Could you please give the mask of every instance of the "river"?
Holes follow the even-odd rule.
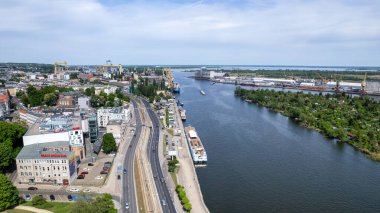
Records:
[[[216,213],[231,212],[235,213],[256,212],[380,212],[380,163],[373,161],[360,152],[345,144],[324,138],[320,133],[302,127],[282,115],[259,106],[245,102],[234,96],[234,85],[220,84],[211,85],[209,81],[203,81],[187,78],[194,73],[174,71],[174,77],[181,85],[181,94],[177,95],[187,112],[187,120],[184,124],[195,126],[208,154],[208,163],[207,167],[196,169],[205,202],[210,211]],[[201,95],[199,89],[205,90],[206,96]]]

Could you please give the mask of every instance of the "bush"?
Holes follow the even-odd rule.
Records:
[[[40,196],[34,196],[32,199],[32,205],[35,206],[39,206],[43,205],[47,203],[46,199]]]
[[[182,205],[183,205],[183,209],[188,212],[190,212],[192,208],[192,205],[191,205],[189,200],[186,195],[186,192],[184,191],[184,187],[180,185],[177,185],[176,187],[176,191],[180,200]]]

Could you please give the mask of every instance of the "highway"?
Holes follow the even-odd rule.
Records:
[[[144,105],[148,113],[152,123],[151,133],[149,137],[149,141],[147,149],[148,153],[148,157],[150,164],[152,168],[152,172],[155,178],[154,179],[157,190],[162,208],[163,212],[168,213],[175,213],[176,211],[166,183],[166,181],[162,172],[161,167],[159,160],[158,153],[158,148],[160,129],[160,125],[159,121],[157,117],[151,108],[149,103],[144,99],[140,98]],[[163,205],[163,199],[164,201],[166,205]]]
[[[134,114],[136,122],[136,128],[135,133],[131,141],[126,153],[123,165],[123,169],[127,169],[127,174],[122,174],[122,186],[123,188],[121,198],[121,208],[122,212],[138,212],[137,200],[136,197],[134,179],[134,172],[133,174],[134,168],[134,159],[136,147],[140,137],[141,131],[141,120],[137,104],[131,97],[131,101],[134,107]],[[128,201],[129,205],[129,209],[126,209],[125,206]]]

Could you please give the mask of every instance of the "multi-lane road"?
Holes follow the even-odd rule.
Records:
[[[135,151],[140,137],[142,125],[137,103],[132,99],[131,100],[134,107],[134,114],[136,122],[136,127],[134,135],[127,150],[123,164],[123,169],[127,170],[127,174],[122,174],[122,186],[123,188],[121,198],[121,204],[122,212],[138,212],[137,200],[136,197],[134,179],[134,165],[133,167],[134,161]],[[126,209],[126,203],[130,204],[129,205],[129,209]]]
[[[176,211],[171,197],[160,165],[158,153],[158,149],[160,130],[160,125],[159,121],[157,117],[151,108],[150,104],[144,99],[140,98],[144,105],[152,122],[151,133],[149,137],[149,141],[147,149],[148,153],[148,158],[150,162],[155,183],[159,197],[163,212],[166,213],[175,213]]]

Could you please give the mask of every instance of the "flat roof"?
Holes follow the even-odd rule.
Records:
[[[52,117],[46,118],[33,124],[28,130],[25,135],[26,136],[30,135],[47,134],[65,132],[72,130],[79,129],[81,129],[81,120],[79,116],[54,116],[56,117]]]
[[[19,154],[17,155],[16,159],[45,159],[60,158],[67,159],[71,156],[74,155],[74,151],[51,151],[46,149],[65,147],[66,147],[70,146],[68,141],[60,141],[58,142],[54,142],[44,143],[34,144],[28,145],[23,147]]]

